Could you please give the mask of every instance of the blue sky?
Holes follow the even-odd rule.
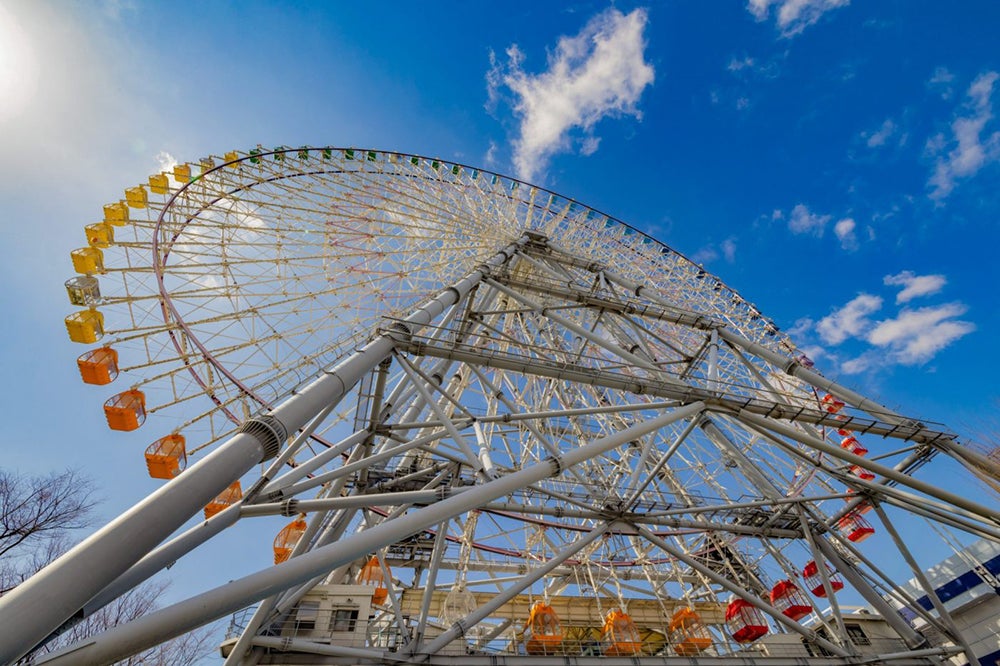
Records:
[[[71,275],[69,252],[83,243],[83,225],[97,221],[102,206],[167,163],[256,146],[316,144],[398,150],[479,165],[536,182],[628,222],[699,262],[788,331],[825,372],[899,410],[965,433],[997,428],[996,331],[1000,323],[996,250],[1000,235],[1000,53],[996,39],[1000,5],[994,2],[755,0],[747,3],[481,3],[49,2],[0,0],[0,261],[6,318],[0,355],[8,420],[3,437],[4,465],[30,473],[75,466],[96,478],[111,516],[154,488],[137,457],[106,431],[97,394],[80,383],[74,361],[81,350],[68,340],[61,320],[70,310],[61,282]]]

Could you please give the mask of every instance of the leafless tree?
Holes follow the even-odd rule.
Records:
[[[7,591],[52,559],[64,546],[67,533],[88,525],[95,502],[91,482],[72,470],[35,477],[28,477],[0,469],[0,594]]]
[[[70,548],[72,532],[90,524],[93,510],[96,504],[93,485],[87,478],[72,470],[35,477],[26,476],[0,469],[0,596],[12,589]],[[168,583],[146,582],[84,619],[73,625],[38,649],[35,654],[50,652],[138,617],[154,609],[167,587]],[[207,628],[185,635],[120,663],[129,665],[185,666],[196,662],[210,651],[212,634]]]

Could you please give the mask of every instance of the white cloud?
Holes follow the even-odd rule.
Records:
[[[735,237],[729,237],[717,245],[711,243],[699,249],[691,256],[691,260],[695,263],[700,264],[708,263],[717,260],[721,256],[729,263],[734,263],[736,256],[737,246]]]
[[[792,210],[789,218],[788,225],[789,230],[796,234],[808,233],[818,237],[823,235],[824,229],[827,223],[831,219],[831,215],[821,215],[813,213],[803,204],[798,204]]]
[[[600,142],[600,137],[589,136],[584,138],[581,144],[580,151],[581,155],[588,156],[594,154],[598,149]]]
[[[862,137],[866,139],[867,146],[871,148],[881,147],[895,134],[898,128],[896,124],[890,119],[886,119],[882,124],[878,130],[872,133],[862,133]]]
[[[735,238],[731,237],[726,239],[720,244],[720,248],[727,262],[732,263],[735,261],[736,251],[737,247],[736,246]]]
[[[947,282],[945,276],[939,274],[918,276],[911,271],[904,271],[898,274],[885,276],[883,280],[884,284],[905,287],[896,295],[896,304],[907,303],[914,298],[938,293]]]
[[[954,79],[954,75],[945,67],[937,67],[928,81],[927,84],[929,88],[940,90],[941,97],[946,100],[951,98],[953,93],[953,89],[951,85]]]
[[[815,323],[811,318],[807,317],[796,319],[791,328],[787,330],[788,335],[795,339],[806,335],[810,331],[811,331]]]
[[[881,321],[870,331],[867,337],[868,342],[879,347],[887,347],[896,362],[906,365],[918,364],[926,361],[952,342],[976,330],[976,326],[970,322],[952,319],[966,313],[967,307],[960,303],[952,303],[943,305],[912,310],[903,308],[895,319]]]
[[[596,123],[606,116],[641,115],[636,105],[643,91],[654,79],[654,69],[644,59],[644,31],[648,18],[645,10],[637,9],[626,15],[613,8],[593,17],[577,36],[559,38],[555,52],[548,57],[548,70],[536,75],[526,73],[522,67],[525,57],[515,44],[507,50],[508,64],[504,70],[491,55],[492,68],[487,75],[490,103],[495,102],[501,84],[515,95],[514,111],[520,118],[520,134],[514,143],[514,164],[519,178],[533,181],[554,153],[571,149],[568,132],[579,127],[590,137]]]
[[[840,364],[840,370],[846,374],[857,374],[865,371],[873,367],[878,364],[879,358],[877,355],[870,352],[866,352],[854,358],[848,359]]]
[[[823,14],[831,10],[848,5],[850,0],[749,0],[747,8],[759,21],[766,20],[770,14],[772,7],[777,7],[776,20],[777,25],[783,37],[791,37],[801,32],[807,27],[817,22]]]
[[[488,166],[493,167],[496,163],[496,159],[497,145],[494,141],[490,141],[488,149],[484,157],[484,163]]]
[[[717,250],[711,245],[702,247],[691,256],[691,260],[695,263],[700,265],[706,263],[716,260],[719,256]]]
[[[749,56],[740,59],[733,57],[727,66],[727,70],[734,72],[737,72],[749,68],[753,68],[755,64],[755,59]]]
[[[863,293],[853,299],[840,309],[821,319],[816,326],[816,330],[826,343],[836,345],[841,343],[849,338],[859,336],[871,326],[867,316],[879,310],[882,306],[883,301],[881,297]]]
[[[160,171],[171,173],[178,162],[176,158],[168,152],[162,151],[156,155],[156,160],[159,166]]]
[[[856,225],[854,220],[850,218],[845,218],[838,221],[834,226],[834,231],[837,237],[840,241],[843,249],[850,251],[856,250],[858,246],[855,230]]]
[[[932,138],[928,143],[928,150],[933,153],[940,153],[949,145],[954,146],[945,155],[938,155],[933,174],[927,183],[933,188],[929,197],[940,202],[953,191],[957,180],[973,176],[986,165],[1000,159],[1000,132],[996,131],[986,136],[982,136],[988,122],[994,118],[991,99],[994,86],[1000,75],[994,71],[989,71],[976,78],[967,92],[966,114],[955,118],[951,125],[952,137],[950,141],[941,136]]]

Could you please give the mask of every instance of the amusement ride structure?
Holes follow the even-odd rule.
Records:
[[[0,600],[0,663],[20,660],[65,626],[93,612],[235,525],[280,515],[289,522],[272,538],[275,564],[51,654],[34,653],[33,663],[110,664],[220,618],[234,618],[222,650],[227,663],[429,664],[670,663],[934,664],[971,654],[968,640],[928,584],[923,605],[894,578],[901,567],[920,580],[914,537],[1000,542],[996,505],[942,488],[927,471],[949,459],[987,479],[998,479],[996,460],[965,446],[944,428],[897,413],[823,376],[756,307],[685,257],[624,223],[550,191],[480,169],[418,156],[370,150],[305,147],[243,150],[172,167],[104,208],[103,221],[86,226],[86,243],[72,254],[67,334],[84,349],[77,363],[83,380],[101,394],[109,428],[145,434],[145,466],[163,487]],[[879,630],[864,632],[852,608],[860,603]],[[947,640],[932,644],[902,608]]]

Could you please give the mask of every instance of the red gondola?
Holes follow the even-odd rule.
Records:
[[[804,566],[803,573],[806,585],[814,595],[820,597],[826,597],[826,590],[823,585],[817,562],[811,561]],[[828,565],[825,565],[827,575],[831,589],[836,592],[844,588],[844,582],[838,577]]]
[[[793,620],[799,620],[812,612],[812,606],[796,585],[789,580],[784,580],[777,583],[771,591],[770,596],[771,604],[783,614]]]
[[[738,598],[731,601],[727,607],[725,617],[727,626],[734,641],[742,644],[754,642],[768,633],[769,629],[764,615],[762,611],[743,599]]]
[[[849,540],[856,543],[864,540],[874,534],[875,530],[858,512],[851,512],[838,521],[838,528],[845,537]]]

